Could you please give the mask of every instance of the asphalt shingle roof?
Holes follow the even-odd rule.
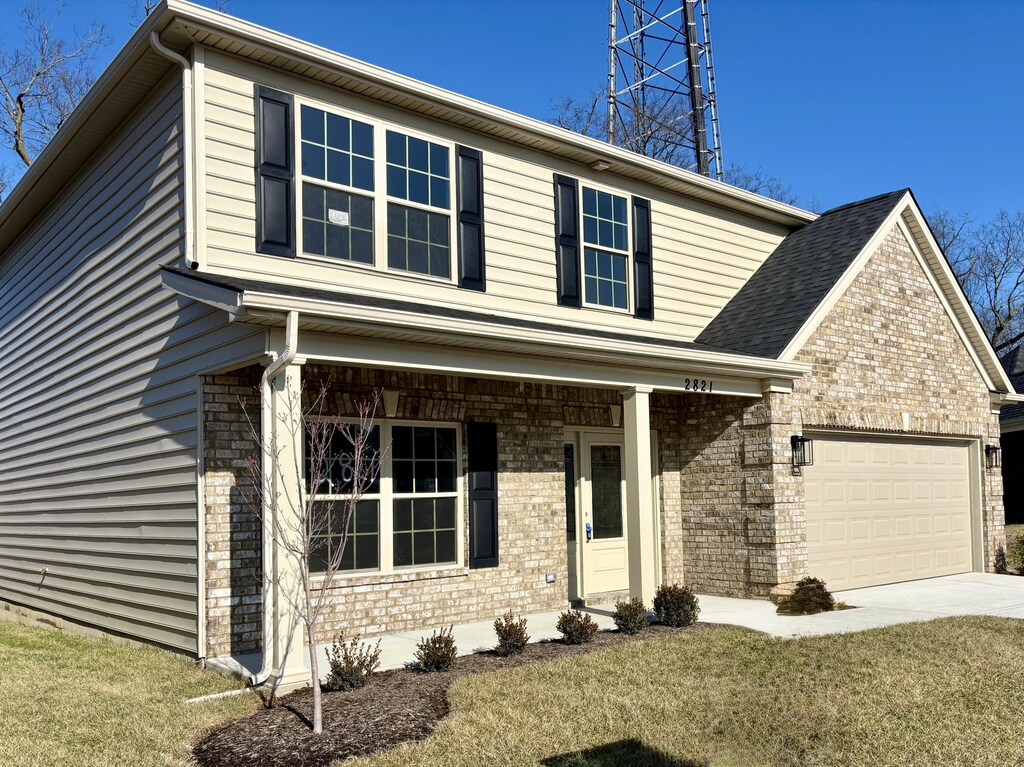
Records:
[[[777,358],[784,350],[908,190],[902,189],[829,210],[816,220],[789,234],[695,340],[700,343],[727,348],[755,356]]]

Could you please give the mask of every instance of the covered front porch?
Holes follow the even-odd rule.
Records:
[[[425,439],[451,455],[431,454],[422,495],[412,484],[400,491],[405,468],[414,467],[410,482],[420,481],[417,455],[395,454],[365,530],[357,530],[353,565],[335,579],[317,641],[326,642],[339,633],[368,637],[422,632],[433,625],[488,623],[509,609],[518,614],[558,613],[573,602],[591,605],[633,595],[650,604],[659,583],[711,584],[714,590],[764,596],[779,579],[772,517],[774,444],[770,421],[758,407],[770,394],[786,392],[805,367],[654,339],[595,337],[578,329],[494,327],[493,323],[393,312],[375,320],[359,307],[233,283],[212,285],[210,276],[176,275],[175,289],[227,309],[231,318],[267,326],[267,358],[236,369],[212,372],[204,385],[215,397],[206,422],[207,520],[248,531],[245,546],[207,539],[205,658],[259,657],[281,683],[301,678],[305,647],[295,616],[298,565],[264,534],[258,547],[259,530],[231,498],[240,451],[233,443],[220,462],[216,451],[244,420],[230,403],[245,391],[260,414],[261,442],[275,446],[268,468],[281,483],[302,483],[302,403],[312,392],[325,391],[333,415],[350,418],[373,392],[385,392],[377,420],[392,445]],[[261,568],[269,575],[264,589],[239,593],[231,573]],[[403,518],[403,508],[420,500],[434,505],[431,526]],[[490,426],[495,443],[483,447],[473,432],[476,426]],[[408,552],[432,535],[433,553]],[[454,483],[428,474],[446,464]],[[441,499],[455,514],[440,520]]]

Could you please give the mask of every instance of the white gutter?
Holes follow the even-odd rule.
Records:
[[[272,634],[275,630],[271,583],[274,563],[273,508],[271,497],[272,490],[271,475],[274,458],[272,448],[273,429],[271,400],[273,384],[279,373],[295,359],[298,346],[298,330],[299,312],[289,310],[286,321],[286,342],[283,352],[266,367],[261,380],[261,416],[260,427],[261,439],[262,523],[262,607],[263,615],[262,638],[262,659],[260,671],[249,676],[250,686],[263,685],[274,672]]]
[[[195,175],[196,154],[194,150],[195,142],[195,127],[193,117],[193,70],[190,62],[184,57],[163,45],[156,30],[150,33],[150,42],[154,51],[182,67],[183,97],[183,118],[185,221],[185,261],[188,268],[195,269],[199,267],[195,254],[195,221],[196,215],[193,186]]]

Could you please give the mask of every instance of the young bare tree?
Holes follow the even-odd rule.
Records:
[[[358,415],[352,420],[330,414],[327,404],[330,395],[325,384],[305,408],[301,401],[287,403],[303,415],[298,421],[281,416],[276,428],[289,430],[289,442],[297,447],[298,454],[286,454],[272,443],[269,450],[271,462],[295,461],[305,469],[298,472],[298,486],[274,489],[270,477],[264,476],[262,459],[253,455],[246,463],[253,493],[245,501],[268,528],[274,544],[299,566],[300,594],[282,589],[292,611],[302,621],[310,657],[310,681],[313,693],[313,733],[323,732],[323,721],[317,634],[324,608],[335,579],[342,567],[353,517],[364,495],[378,484],[382,461],[390,446],[380,444],[380,431],[374,421],[383,396],[380,391],[356,405]],[[260,443],[260,435],[250,419],[250,429],[256,442]],[[265,583],[273,582],[274,573],[263,573]]]
[[[635,110],[625,110],[616,126],[615,145],[664,162],[686,168],[693,166],[692,129],[688,108],[664,94],[655,94],[648,102],[642,115]],[[600,140],[606,140],[607,91],[593,91],[585,98],[565,97],[553,105],[552,124]],[[795,204],[798,199],[791,186],[778,177],[766,173],[761,167],[751,169],[743,165],[732,164],[724,170],[724,179],[726,183],[790,204]]]
[[[62,5],[48,18],[37,5],[28,5],[20,12],[22,39],[14,45],[8,41],[0,51],[0,99],[3,103],[3,112],[0,117],[0,144],[14,152],[27,168],[31,165],[38,153],[65,121],[95,80],[90,66],[95,50],[108,42],[103,24],[95,24],[82,33],[66,38],[56,31]]]
[[[929,216],[929,223],[936,238],[974,309],[985,332],[997,352],[1006,351],[1024,340],[1024,213],[1011,214],[1002,210],[990,221],[974,227],[968,214],[952,215],[941,209]]]

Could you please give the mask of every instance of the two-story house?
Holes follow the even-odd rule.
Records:
[[[243,501],[253,460],[284,485],[302,472],[301,394],[327,386],[334,415],[349,416],[375,390],[385,391],[377,438],[391,444],[379,480],[359,505],[323,632],[373,635],[635,595],[650,600],[659,583],[686,583],[701,593],[763,598],[810,573],[839,589],[990,568],[1003,534],[1000,476],[985,461],[999,441],[998,407],[1016,396],[908,189],[813,214],[402,76],[181,0],[165,0],[133,36],[0,208],[0,339],[5,377],[0,393],[0,599],[63,622],[161,645],[227,666],[255,658],[273,678],[286,681],[301,664],[302,636],[288,628],[295,567]]]

